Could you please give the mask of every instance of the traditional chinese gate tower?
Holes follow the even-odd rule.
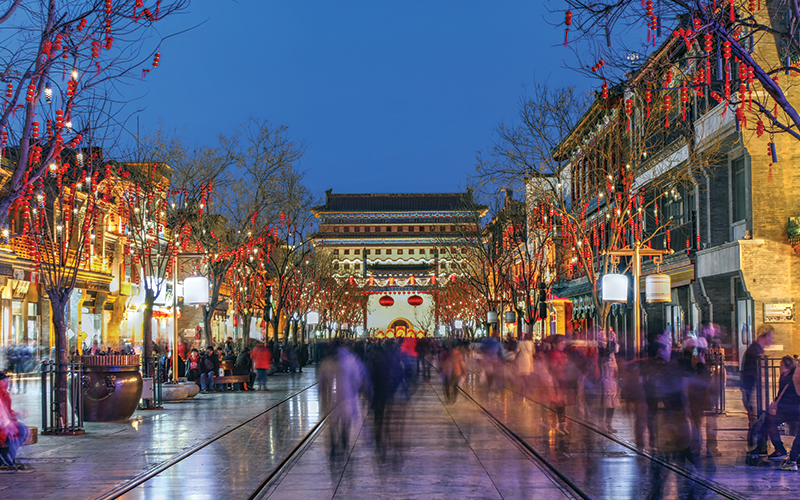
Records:
[[[353,279],[370,297],[367,307],[365,330],[371,333],[399,326],[433,334],[438,328],[435,303],[435,291],[440,283],[457,278],[459,270],[456,260],[462,257],[464,245],[476,236],[475,225],[487,208],[474,203],[471,189],[464,193],[354,194],[334,194],[328,189],[325,205],[314,208],[314,214],[319,220],[319,232],[313,237],[319,252],[331,252],[334,273],[342,279]]]

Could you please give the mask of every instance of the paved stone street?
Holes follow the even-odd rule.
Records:
[[[261,416],[252,418],[271,406],[315,382],[312,368],[299,375],[279,374],[269,378],[270,392],[220,392],[177,404],[167,404],[164,410],[137,412],[129,423],[87,423],[85,435],[66,437],[41,436],[38,444],[23,449],[23,461],[35,470],[25,474],[4,474],[0,483],[0,497],[35,500],[105,498],[121,492],[120,486],[187,452],[200,448],[188,457],[124,493],[120,498],[247,498],[321,418],[316,386]],[[407,401],[388,406],[382,447],[376,447],[374,419],[365,405],[350,431],[350,448],[332,459],[328,447],[331,429],[326,423],[281,470],[261,498],[504,498],[575,498],[575,493],[461,394],[455,404],[445,406],[439,380],[418,384]],[[558,436],[551,428],[551,412],[509,389],[490,394],[471,377],[465,387],[480,405],[532,447],[591,498],[640,498],[654,487],[650,460],[632,451],[632,419],[620,410],[614,420],[619,442],[612,441],[572,420],[569,436]],[[776,471],[777,463],[770,467],[744,466],[745,421],[735,389],[730,388],[727,415],[719,418],[721,458],[702,458],[692,472],[734,498],[757,498],[767,491],[770,498],[796,498],[800,493],[796,473]],[[39,387],[31,381],[25,394],[13,394],[14,404],[28,424],[39,424]],[[709,498],[722,497],[672,472],[666,474],[664,497],[676,499],[680,488],[692,483]]]

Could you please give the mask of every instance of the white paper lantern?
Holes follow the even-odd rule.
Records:
[[[455,320],[454,323],[454,327],[457,329],[462,329],[463,325],[463,321],[461,320]]]
[[[487,322],[491,324],[495,324],[498,320],[498,316],[496,312],[493,311],[489,311],[487,315]]]
[[[508,323],[515,323],[516,321],[516,313],[512,311],[507,311],[505,314],[505,322]]]
[[[669,276],[665,274],[655,274],[646,277],[646,299],[648,303],[656,303],[671,302],[671,280]]]
[[[628,294],[628,278],[626,275],[618,274],[607,274],[603,276],[602,285],[602,297],[604,301],[611,302],[627,302]]]
[[[306,322],[307,324],[311,325],[315,325],[319,323],[319,314],[316,312],[312,311],[307,313]]]
[[[199,304],[207,304],[209,301],[209,284],[207,278],[200,276],[195,277],[189,277],[184,280],[184,304],[188,305]]]

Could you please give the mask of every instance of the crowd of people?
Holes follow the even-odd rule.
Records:
[[[260,390],[267,391],[267,376],[277,372],[292,373],[302,373],[302,368],[309,363],[310,355],[309,346],[305,343],[281,342],[270,341],[265,343],[254,341],[249,345],[245,345],[238,348],[230,336],[225,342],[221,342],[218,346],[208,346],[204,349],[191,348],[185,343],[178,345],[178,375],[200,386],[201,392],[205,394],[227,389],[252,390]],[[166,352],[159,360],[162,381],[172,380],[172,352]],[[232,385],[215,383],[217,377],[227,375],[249,376],[248,382],[242,382]],[[229,374],[222,366],[229,366]]]
[[[726,385],[726,373],[719,357],[713,364],[708,357],[719,352],[715,326],[710,325],[676,338],[670,331],[651,335],[639,356],[629,360],[619,356],[620,346],[613,330],[593,329],[576,338],[553,334],[536,343],[528,336],[521,339],[488,337],[477,341],[427,338],[337,340],[310,345],[287,342],[260,342],[238,347],[232,339],[200,350],[182,343],[177,350],[180,376],[197,383],[204,393],[228,389],[267,390],[267,376],[276,372],[299,373],[314,357],[322,411],[330,414],[330,451],[332,459],[344,457],[350,441],[350,428],[360,417],[363,401],[370,412],[376,450],[382,459],[398,451],[404,432],[404,414],[419,382],[432,382],[432,370],[437,370],[445,403],[453,405],[468,374],[473,373],[479,386],[491,393],[510,388],[543,406],[543,421],[556,436],[569,436],[574,429],[573,419],[591,422],[598,431],[615,435],[621,422],[617,409],[624,405],[636,447],[692,470],[701,458],[719,457],[716,406]],[[790,450],[784,445],[780,430],[795,436],[800,425],[800,375],[795,357],[787,356],[780,360],[777,398],[760,414],[755,404],[759,362],[775,336],[770,325],[761,326],[755,342],[745,351],[740,375],[743,406],[748,416],[748,463],[781,461],[780,470],[796,471],[800,452],[800,440],[795,439]],[[6,356],[12,373],[22,372],[30,357],[24,349],[8,349]],[[9,423],[13,418],[9,399],[5,413],[0,412],[0,426],[5,422],[5,439],[25,433]],[[232,375],[247,375],[237,388],[216,382],[225,365]],[[163,380],[171,380],[171,352],[164,353],[159,359]],[[11,386],[11,378],[1,371],[0,402]]]
[[[23,393],[27,391],[27,382],[30,374],[36,374],[38,367],[34,345],[21,344],[12,344],[7,347],[0,358],[4,359],[5,363],[5,368],[9,382],[9,390],[19,393]]]

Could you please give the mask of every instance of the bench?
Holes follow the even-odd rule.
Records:
[[[246,384],[250,382],[250,374],[237,375],[233,375],[233,362],[229,361],[222,361],[220,365],[224,375],[214,377],[214,385],[231,384],[241,383]]]
[[[250,379],[250,375],[227,375],[221,376],[214,377],[214,384],[217,385],[221,384],[238,383],[249,383]]]

